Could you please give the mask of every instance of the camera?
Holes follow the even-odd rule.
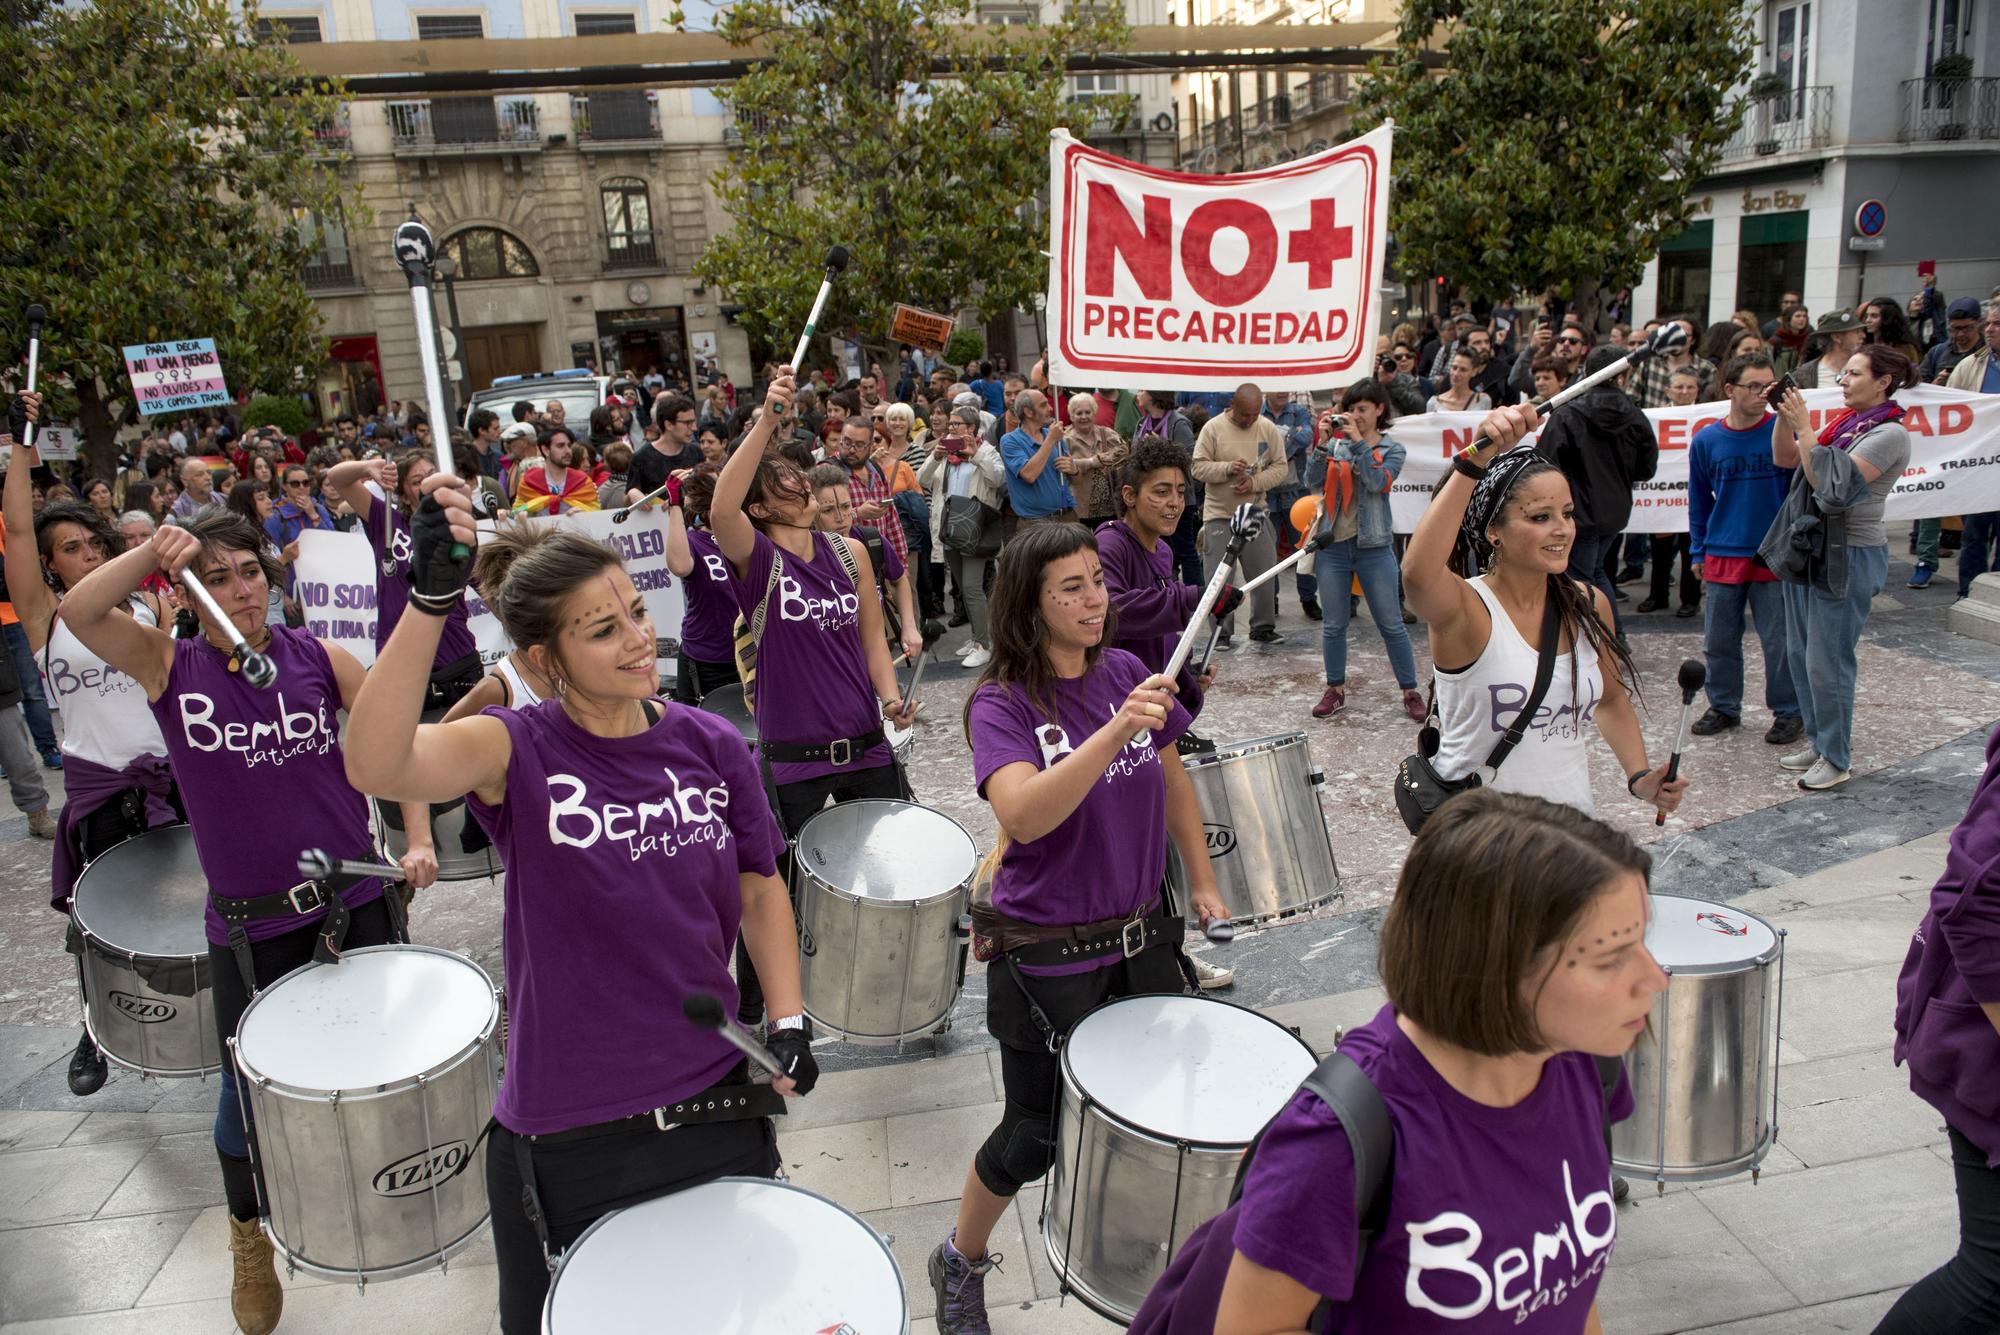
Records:
[[[1394,374],[1396,367],[1395,358],[1389,354],[1382,354],[1377,361],[1377,374]]]

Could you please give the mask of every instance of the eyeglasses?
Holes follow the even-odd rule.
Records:
[[[1581,346],[1583,342],[1581,338],[1570,335],[1564,335],[1557,340],[1558,343],[1574,344]]]
[[[1760,382],[1741,382],[1734,386],[1735,389],[1761,395],[1769,392],[1776,382],[1773,380]]]
[[[309,487],[310,483],[309,479],[303,478],[296,479],[286,479],[284,486],[302,488]]]

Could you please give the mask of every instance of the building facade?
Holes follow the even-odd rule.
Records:
[[[2000,47],[1993,0],[1763,0],[1755,6],[1759,45],[1755,80],[1738,94],[1749,102],[1742,128],[1726,148],[1720,165],[1691,189],[1695,221],[1662,248],[1633,294],[1636,318],[1686,310],[1714,322],[1741,308],[1774,318],[1784,292],[1798,292],[1812,317],[1886,295],[1905,302],[1919,290],[1918,264],[1935,263],[1938,289],[1948,297],[1985,296],[2000,282],[2000,224],[1994,223],[1992,201],[2000,197]]]

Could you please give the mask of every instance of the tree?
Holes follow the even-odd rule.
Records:
[[[972,0],[854,0],[796,6],[783,0],[742,0],[725,11],[717,29],[734,45],[760,44],[769,57],[724,91],[743,142],[713,186],[734,225],[708,245],[697,271],[726,290],[751,334],[788,353],[807,316],[829,245],[845,245],[851,261],[819,324],[821,331],[855,329],[864,344],[882,346],[897,301],[947,313],[975,303],[988,313],[1023,308],[1045,284],[1046,220],[1035,200],[1046,184],[1048,133],[1070,122],[1064,56],[1119,45],[1129,34],[1121,6],[1072,5],[1056,23],[981,27]],[[1080,129],[1096,115],[1129,116],[1129,98],[1107,108],[1099,101],[1075,117]]]
[[[1751,65],[1753,32],[1742,0],[1408,0],[1392,57],[1377,60],[1358,96],[1364,128],[1392,118],[1397,129],[1391,221],[1405,277],[1419,283],[1439,274],[1484,296],[1553,290],[1594,323],[1601,289],[1636,284],[1648,259],[1687,224],[1689,185],[1710,171],[1743,117],[1742,105],[1724,100]],[[1433,77],[1419,59],[1441,23],[1449,70]]]
[[[231,393],[294,391],[324,360],[317,310],[300,278],[316,231],[298,226],[302,213],[338,218],[341,197],[332,161],[316,157],[316,130],[339,114],[338,88],[319,93],[303,86],[304,71],[281,45],[257,40],[254,0],[233,12],[229,0],[98,0],[75,8],[14,0],[8,22],[0,24],[0,75],[12,93],[0,100],[0,143],[8,144],[9,179],[0,196],[0,343],[18,357],[26,342],[23,311],[33,301],[47,308],[41,362],[57,415],[77,413],[91,474],[106,477],[116,468],[115,429],[133,415],[121,348],[129,343],[213,336]]]

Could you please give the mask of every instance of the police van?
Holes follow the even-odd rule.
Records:
[[[518,401],[531,401],[538,412],[544,412],[551,401],[562,403],[564,424],[577,433],[588,434],[591,411],[605,403],[611,379],[586,367],[563,371],[506,376],[496,379],[488,388],[474,392],[467,403],[464,422],[468,430],[471,414],[481,408],[495,412],[503,426],[513,422],[512,406]]]

